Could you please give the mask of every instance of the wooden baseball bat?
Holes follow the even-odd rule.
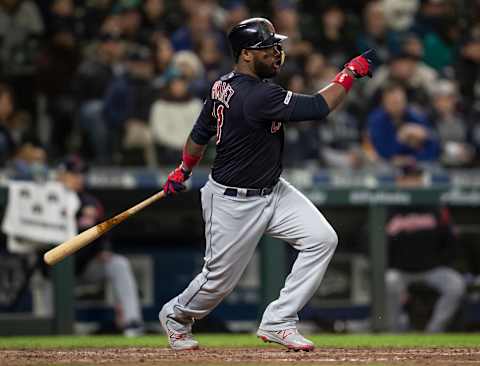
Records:
[[[53,265],[64,259],[66,257],[74,253],[83,247],[89,244],[99,237],[104,234],[123,221],[158,200],[159,200],[166,196],[163,190],[153,195],[132,207],[111,218],[88,229],[73,237],[45,253],[44,260],[48,265]]]

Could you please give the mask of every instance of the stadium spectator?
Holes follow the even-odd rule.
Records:
[[[444,165],[449,166],[468,166],[472,161],[474,157],[474,146],[470,143],[469,128],[465,117],[460,112],[458,108],[458,101],[459,97],[456,84],[452,81],[446,80],[441,80],[435,84],[433,92],[433,109],[429,119],[434,123],[440,139],[442,151],[441,160]]]
[[[402,43],[401,50],[405,53],[414,57],[419,60],[423,59],[424,53],[424,49],[423,44],[418,36],[414,33],[406,33],[402,38]]]
[[[319,126],[320,140],[320,155],[323,162],[327,167],[337,168],[356,169],[362,167],[364,163],[365,157],[361,147],[362,133],[361,124],[358,118],[347,110],[345,103],[338,108]]]
[[[112,8],[113,0],[98,0],[86,3],[83,9],[84,14],[82,17],[82,22],[84,25],[84,34],[85,40],[91,41],[96,39],[98,35],[102,33],[102,26],[106,18],[110,15]]]
[[[173,66],[173,61],[174,51],[173,47],[169,38],[163,35],[156,38],[153,43],[152,48],[153,52],[154,76],[152,83],[155,89],[160,91],[166,86],[167,82],[171,75],[175,74],[177,71]]]
[[[185,139],[188,135],[191,129],[192,123],[200,112],[203,104],[200,99],[193,97],[188,90],[188,82],[179,75],[177,76],[172,76],[168,83],[166,94],[154,103],[151,110],[150,119],[150,129],[156,146],[158,162],[164,164],[175,164],[178,158],[178,154],[182,151]]]
[[[174,69],[174,73],[178,72],[188,81],[190,90],[194,96],[204,99],[209,86],[205,77],[205,69],[200,59],[194,52],[188,51],[179,51],[174,54],[172,61],[172,65]]]
[[[11,159],[25,132],[28,127],[29,118],[27,114],[17,111],[16,112],[14,97],[12,89],[6,84],[0,83],[0,166],[5,166],[9,159]]]
[[[0,78],[7,82],[13,90],[18,108],[26,111],[31,115],[33,120],[36,121],[36,91],[34,82],[36,67],[36,60],[37,54],[41,46],[41,38],[44,34],[44,22],[37,6],[34,1],[26,0],[5,0],[0,3]]]
[[[185,50],[192,51],[197,49],[203,37],[208,34],[211,34],[216,37],[220,48],[226,55],[227,51],[224,34],[215,27],[212,18],[212,8],[204,4],[196,4],[195,9],[188,14],[186,24],[178,29],[172,34],[171,39],[175,51],[180,51]]]
[[[378,102],[382,87],[391,82],[395,82],[401,84],[405,89],[409,98],[410,103],[414,104],[416,108],[422,109],[426,112],[425,107],[430,102],[432,87],[438,78],[436,71],[423,63],[415,56],[402,51],[401,53],[392,56],[387,64],[382,65],[377,69],[373,78],[363,89],[364,97],[372,100],[374,104]]]
[[[67,31],[73,34],[75,38],[79,38],[83,36],[83,28],[81,24],[78,20],[75,14],[76,8],[73,0],[53,0],[51,3],[46,24],[47,26],[47,34],[50,38],[54,34],[60,31]]]
[[[337,68],[333,65],[329,64],[328,59],[322,54],[318,52],[309,54],[305,61],[304,73],[307,92],[314,92],[321,89],[329,83],[332,73],[336,72]]]
[[[459,48],[457,65],[456,69],[456,76],[459,82],[460,90],[463,99],[468,113],[480,112],[480,103],[477,102],[480,100],[480,5],[478,5],[478,10],[473,12],[472,21],[466,29],[464,36],[460,43]]]
[[[408,31],[413,25],[415,21],[415,17],[421,0],[404,0],[400,1],[394,0],[382,0],[383,7],[388,28],[401,33]]]
[[[100,29],[98,33],[94,33],[96,38],[99,34],[106,33],[110,33],[112,34],[117,33],[122,34],[123,30],[122,29],[122,19],[121,14],[119,11],[115,10],[116,11],[109,12],[102,21],[101,24]]]
[[[371,48],[375,49],[377,53],[377,64],[382,64],[388,61],[391,55],[399,52],[400,48],[400,34],[389,29],[385,20],[384,8],[381,0],[368,2],[363,12],[363,26],[362,31],[359,32],[356,39],[357,48],[359,52],[364,52]]]
[[[151,142],[147,132],[147,122],[149,118],[150,108],[155,96],[154,90],[151,80],[153,76],[153,66],[151,53],[147,47],[134,47],[128,51],[126,63],[127,72],[113,78],[106,92],[104,100],[104,114],[108,128],[113,162],[127,164],[147,164],[146,158],[152,155],[146,154]],[[130,150],[130,154],[125,154],[126,150]]]
[[[77,35],[73,18],[73,2],[69,0],[55,0],[51,6],[51,20],[49,28],[49,37],[45,48],[39,56],[37,80],[40,92],[46,97],[47,107],[47,112],[51,120],[51,134],[48,146],[50,157],[55,158],[63,156],[68,152],[74,124],[75,102],[72,86],[72,80],[80,60],[79,42]]]
[[[167,30],[167,34],[171,35],[177,31],[177,30],[185,25],[185,21],[190,18],[190,14],[196,11],[199,4],[198,0],[179,0],[181,1],[170,2],[168,9],[166,13],[166,24],[171,26]]]
[[[241,21],[250,17],[250,9],[246,5],[245,1],[241,0],[232,0],[227,3],[225,8],[226,12],[224,21],[222,29],[227,34],[233,26]]]
[[[274,11],[273,22],[278,33],[288,36],[284,45],[286,52],[289,56],[289,60],[291,58],[298,62],[304,58],[312,52],[313,48],[312,44],[308,41],[304,39],[300,22],[301,17],[296,6],[290,1],[278,1],[274,3]]]
[[[225,56],[219,48],[218,43],[215,36],[210,34],[206,35],[201,41],[197,53],[205,69],[205,73],[206,83],[207,87],[221,76],[229,72],[231,68],[231,61],[225,57]]]
[[[108,87],[113,78],[122,74],[124,70],[122,63],[126,48],[124,41],[119,33],[100,33],[91,56],[85,58],[78,68],[77,72],[73,79],[73,88],[77,104],[78,116],[78,122],[82,137],[83,144],[82,149],[83,154],[91,157],[95,163],[104,164],[111,162],[111,152],[109,149],[109,134],[103,112],[104,106],[104,97]]]
[[[212,23],[216,29],[221,30],[223,29],[226,19],[227,12],[223,5],[224,1],[214,0],[200,0],[202,1],[201,5],[209,8],[209,11],[211,14]],[[196,2],[197,7],[199,2]]]
[[[473,110],[470,114],[468,122],[469,124],[470,138],[475,150],[474,164],[475,168],[480,166],[480,122],[479,124],[480,118],[480,110]]]
[[[445,68],[453,63],[456,44],[460,35],[460,30],[458,20],[458,6],[453,1],[443,0],[421,0],[415,23],[412,27],[413,31],[418,34],[423,43],[424,49],[424,61],[439,72],[446,72]]]
[[[319,165],[319,129],[318,122],[313,121],[299,124],[292,124],[285,131],[285,136],[284,157],[283,164],[287,167],[298,167],[303,166],[315,167]],[[287,84],[287,89],[295,93],[306,93],[306,81],[302,75],[298,74],[293,74],[290,78]]]
[[[142,3],[142,19],[140,29],[140,36],[142,40],[145,44],[151,44],[159,36],[164,34],[166,30],[165,17],[165,5],[164,0],[147,0]]]
[[[326,56],[334,66],[341,67],[345,59],[349,59],[355,52],[355,40],[351,30],[353,26],[347,22],[347,16],[342,8],[334,3],[331,3],[322,10],[320,29],[310,36],[315,50],[320,51]]]
[[[140,32],[142,16],[141,18],[140,5],[141,4],[140,0],[119,0],[114,6],[114,12],[118,15],[119,19],[119,24],[122,35],[128,41],[135,44],[137,43],[148,44],[148,40],[143,40]]]
[[[440,151],[438,143],[434,133],[429,123],[424,116],[417,113],[409,106],[405,90],[400,84],[389,84],[384,89],[382,93],[382,100],[381,105],[370,113],[368,117],[368,135],[375,151],[379,158],[397,165],[410,165],[418,161],[425,161],[434,162],[438,160]]]
[[[443,332],[447,330],[449,324],[459,307],[466,288],[462,275],[451,267],[457,252],[457,243],[449,212],[446,207],[414,206],[407,205],[399,207],[390,207],[385,228],[388,242],[388,269],[385,276],[387,295],[387,310],[389,330],[394,332],[408,330],[409,326],[403,308],[408,298],[409,284],[420,282],[434,289],[439,293],[439,297],[434,306],[433,312],[425,328],[426,332]],[[422,185],[422,173],[413,169],[399,176],[397,182],[399,186],[418,187]]]
[[[7,173],[10,179],[16,180],[37,181],[46,181],[48,173],[48,168],[47,153],[45,148],[38,139],[25,136],[19,143],[18,143],[13,156],[7,166]]]

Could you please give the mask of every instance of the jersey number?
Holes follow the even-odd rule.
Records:
[[[222,130],[224,119],[224,106],[221,104],[220,103],[217,107],[215,112],[217,121],[216,143],[217,145],[220,143],[222,135]]]

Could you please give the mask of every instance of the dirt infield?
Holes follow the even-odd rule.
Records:
[[[312,352],[288,352],[280,348],[206,348],[194,351],[182,352],[174,352],[165,348],[111,348],[107,349],[15,350],[0,350],[0,366],[36,365],[84,365],[88,364],[121,365],[178,365],[187,364],[218,365],[235,363],[250,364],[286,364],[347,365],[393,364],[422,365],[480,365],[480,348],[411,348],[401,349],[397,348],[383,349],[360,348],[356,349],[328,348],[319,348]]]

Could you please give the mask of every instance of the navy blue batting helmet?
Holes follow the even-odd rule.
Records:
[[[287,36],[275,33],[275,29],[272,23],[268,19],[262,18],[251,18],[243,21],[234,26],[228,35],[229,41],[235,58],[238,58],[242,49],[259,49],[271,47],[282,42],[284,40],[288,38]]]

